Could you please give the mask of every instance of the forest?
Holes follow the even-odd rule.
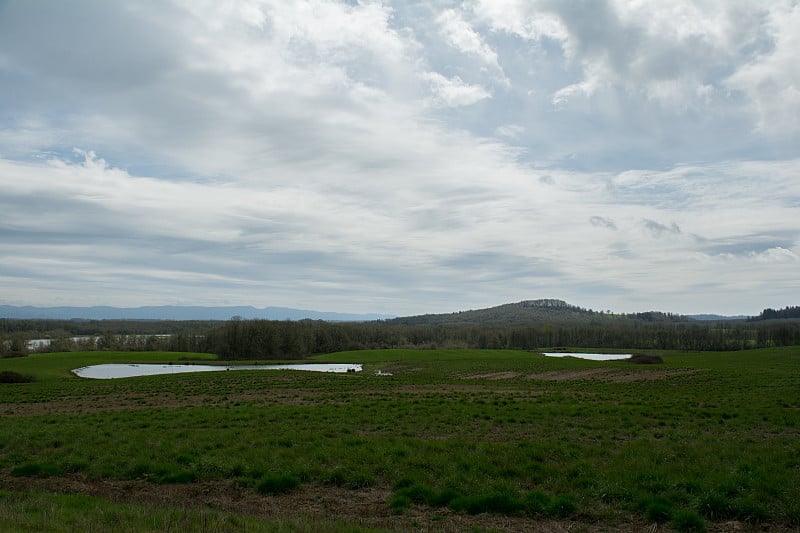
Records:
[[[110,350],[160,350],[213,353],[224,359],[298,359],[313,355],[348,350],[400,348],[431,349],[454,348],[539,350],[561,347],[628,350],[722,351],[800,345],[800,319],[714,322],[634,319],[604,319],[529,322],[525,324],[479,323],[410,324],[387,321],[344,323],[308,320],[292,321],[246,320],[235,317],[225,322],[184,322],[178,321],[138,323],[94,321],[94,331],[83,322],[72,328],[69,322],[0,320],[0,344],[5,355],[23,355],[29,339],[49,337],[53,341],[39,351]]]

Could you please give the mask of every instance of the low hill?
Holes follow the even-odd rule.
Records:
[[[506,304],[484,309],[463,311],[443,314],[430,314],[397,318],[383,321],[390,324],[415,325],[464,324],[503,324],[508,325],[538,322],[559,322],[626,321],[657,322],[679,322],[692,321],[688,317],[655,311],[631,314],[616,314],[582,308],[557,299],[538,299]]]

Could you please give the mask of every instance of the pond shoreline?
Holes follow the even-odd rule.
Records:
[[[94,379],[111,379],[200,372],[242,370],[296,370],[335,373],[349,373],[362,371],[362,365],[355,363],[324,363],[261,365],[228,365],[198,364],[178,364],[172,363],[156,364],[115,363],[94,365],[73,369],[72,373],[81,378]]]

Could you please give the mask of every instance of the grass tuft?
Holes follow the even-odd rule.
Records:
[[[549,516],[557,518],[566,518],[577,512],[577,506],[573,498],[569,496],[565,496],[561,495],[554,498],[551,502],[548,508],[548,512]]]
[[[482,513],[505,515],[514,515],[519,513],[523,508],[522,502],[508,494],[504,493],[490,493],[486,494],[471,496],[462,496],[454,499],[450,502],[450,506],[453,510],[465,512],[469,514],[484,514]]]
[[[673,529],[680,533],[702,533],[706,531],[705,523],[702,517],[693,511],[683,510],[677,510],[673,515],[671,522]]]
[[[544,516],[548,514],[548,510],[551,504],[551,500],[550,496],[543,492],[539,491],[531,491],[523,498],[523,505],[526,512],[535,517],[540,516]]]
[[[11,475],[19,477],[48,477],[59,476],[61,473],[60,469],[55,465],[49,464],[31,463],[27,463],[11,469]]]
[[[265,476],[256,486],[256,491],[261,494],[280,494],[289,492],[299,487],[300,483],[299,479],[292,476],[284,475],[277,475],[273,476]]]

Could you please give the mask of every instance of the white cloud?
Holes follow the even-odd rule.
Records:
[[[798,261],[798,255],[788,249],[781,247],[774,247],[759,253],[753,252],[749,255],[757,261],[766,262],[779,262],[790,261],[794,262]]]
[[[505,125],[498,126],[495,130],[495,135],[513,140],[518,138],[525,133],[526,129],[523,125],[517,124],[503,124]]]
[[[448,78],[436,72],[427,72],[422,75],[422,78],[430,83],[433,92],[435,96],[435,101],[449,107],[455,107],[471,105],[492,96],[487,90],[480,86],[467,84],[462,81],[460,77],[456,76],[452,78]]]
[[[546,38],[564,42],[568,39],[569,33],[559,17],[541,8],[542,3],[532,2],[524,0],[501,1],[495,0],[479,0],[474,7],[474,11],[479,18],[487,21],[493,31],[504,31],[529,40],[539,40]]]
[[[679,112],[689,109],[705,109],[711,99],[724,97],[727,88],[744,89],[757,104],[761,119],[782,128],[798,122],[793,115],[782,121],[769,107],[777,98],[788,99],[793,109],[797,86],[797,62],[792,60],[796,46],[799,7],[790,2],[778,4],[767,2],[634,2],[619,0],[582,5],[565,2],[507,0],[478,2],[474,8],[477,15],[495,31],[508,33],[535,43],[545,40],[558,43],[567,62],[579,67],[580,77],[554,91],[551,102],[562,107],[578,96],[592,98],[600,87],[616,88]],[[740,65],[755,54],[755,59],[726,80],[724,73]],[[773,50],[765,51],[773,40],[777,43]]]
[[[466,21],[462,17],[459,12],[453,9],[449,9],[442,12],[437,18],[442,33],[448,44],[465,53],[474,54],[480,58],[487,64],[499,69],[498,58],[497,53],[489,46],[485,42],[482,36]]]
[[[770,12],[767,23],[774,43],[771,49],[758,54],[747,63],[739,67],[726,81],[728,87],[745,92],[753,103],[759,128],[768,132],[800,133],[800,65],[797,60],[797,51],[800,47],[800,33],[797,29],[800,25],[800,5],[792,2],[778,2]]]
[[[236,303],[398,313],[448,311],[549,294],[595,308],[688,310],[710,300],[726,303],[720,312],[755,312],[779,296],[800,295],[795,269],[800,250],[798,158],[791,88],[798,86],[790,52],[798,37],[791,4],[600,3],[578,9],[566,2],[480,2],[454,7],[311,1],[180,2],[160,5],[87,2],[42,12],[21,1],[4,4],[0,18],[0,73],[4,80],[0,105],[0,241],[7,259],[0,267],[0,293],[17,303],[132,304],[177,303],[196,293],[196,303]]]

